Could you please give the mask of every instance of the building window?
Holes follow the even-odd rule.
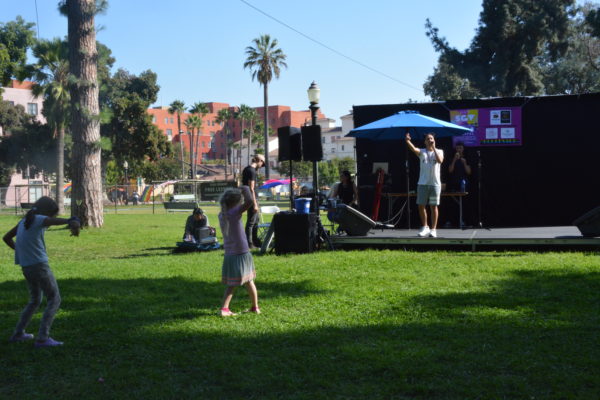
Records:
[[[325,144],[326,142],[326,137],[322,137],[322,144]]]
[[[8,101],[8,103],[12,106],[14,106],[14,101]]]
[[[168,124],[168,119],[169,121],[168,117],[165,117],[164,122],[166,124]]]
[[[171,116],[170,121],[170,123],[173,124],[174,122],[174,120]]]
[[[172,131],[171,129],[167,129],[166,132],[167,136],[170,142],[172,139]]]
[[[34,116],[38,114],[38,105],[35,103],[27,103],[27,113],[30,115],[34,115]]]
[[[344,149],[344,145],[341,146],[341,151],[342,151],[346,150]]]
[[[152,123],[156,123],[156,116],[154,115],[152,115]]]
[[[331,148],[331,153],[335,153],[335,148]]]

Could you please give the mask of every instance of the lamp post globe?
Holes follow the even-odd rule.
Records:
[[[128,168],[129,166],[127,161],[126,160],[123,162],[123,166],[125,174],[125,186],[126,184],[125,190],[127,196],[128,193],[128,189],[129,185],[128,180]]]
[[[320,89],[314,80],[307,91],[309,101],[310,105],[309,108],[311,111],[311,120],[312,125],[317,125],[317,111],[319,108],[318,104],[320,99]]]

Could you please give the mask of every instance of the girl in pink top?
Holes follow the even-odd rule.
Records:
[[[246,286],[251,300],[252,305],[248,312],[259,314],[258,299],[257,291],[254,281],[256,274],[252,256],[249,250],[248,244],[241,218],[244,212],[254,205],[253,199],[248,186],[243,186],[239,189],[232,188],[225,190],[220,199],[221,211],[219,215],[219,220],[224,242],[225,253],[222,268],[222,282],[226,287],[220,311],[220,315],[224,317],[237,315],[228,309],[235,290],[238,286]]]

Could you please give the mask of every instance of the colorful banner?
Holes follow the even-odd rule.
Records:
[[[152,200],[152,196],[154,188],[153,186],[146,186],[143,191],[140,200],[143,202],[151,202]]]
[[[462,142],[466,147],[501,146],[522,146],[521,114],[521,107],[495,107],[493,108],[466,109],[450,111],[451,122],[461,126],[470,128],[471,132],[458,136],[453,137],[453,143]]]

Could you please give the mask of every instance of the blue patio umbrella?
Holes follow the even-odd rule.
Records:
[[[413,139],[422,139],[425,134],[433,132],[438,137],[456,136],[461,135],[470,131],[471,129],[421,114],[416,111],[408,110],[406,111],[401,111],[388,117],[381,119],[351,130],[346,136],[364,139],[379,140],[383,140],[404,139],[408,131]]]

